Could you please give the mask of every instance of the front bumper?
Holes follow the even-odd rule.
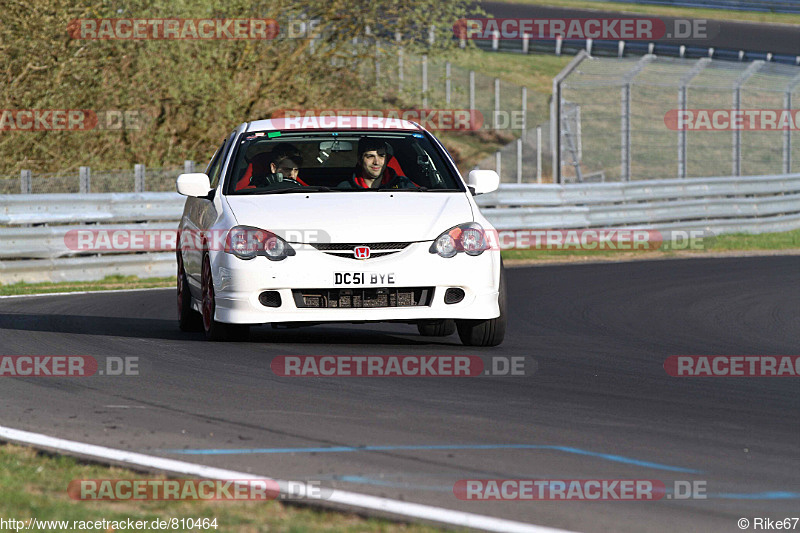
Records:
[[[408,321],[431,319],[489,319],[499,317],[498,296],[500,257],[499,251],[490,250],[474,257],[462,253],[447,259],[428,252],[431,242],[419,242],[391,255],[364,260],[336,257],[317,250],[311,246],[291,244],[298,253],[281,261],[270,261],[265,256],[245,261],[225,252],[211,252],[211,259],[216,301],[215,320],[225,323],[255,324],[291,322],[323,322]],[[430,305],[403,307],[327,308],[297,308],[291,289],[357,289],[361,287],[372,288],[435,287]],[[374,273],[386,275],[393,274],[394,284],[336,286],[333,275],[337,273],[352,273]],[[281,307],[266,307],[259,302],[259,295],[265,291],[277,291],[281,297]],[[447,288],[462,288],[465,294],[463,300],[455,304],[445,304],[444,297]]]

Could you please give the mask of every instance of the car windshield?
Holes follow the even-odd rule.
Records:
[[[226,194],[232,195],[354,191],[395,191],[399,189],[420,192],[464,191],[463,186],[445,162],[439,148],[420,132],[348,131],[324,132],[265,132],[247,132],[240,137],[226,184]]]

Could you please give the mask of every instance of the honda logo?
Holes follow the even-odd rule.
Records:
[[[366,246],[359,246],[354,248],[354,255],[356,259],[368,259],[370,256],[370,248]]]

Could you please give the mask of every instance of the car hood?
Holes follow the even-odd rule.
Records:
[[[349,243],[432,241],[450,227],[474,220],[470,204],[464,192],[381,192],[321,192],[242,196],[231,195],[225,197],[238,223],[272,231],[292,242],[328,242]]]

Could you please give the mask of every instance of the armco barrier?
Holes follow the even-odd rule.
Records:
[[[800,6],[796,0],[617,0],[621,3],[655,5],[677,7],[687,7],[711,9],[722,9],[765,12],[786,13],[800,13]]]
[[[482,212],[498,229],[551,228],[634,227],[659,229],[674,228],[704,228],[716,233],[780,231],[800,228],[800,173],[780,176],[754,176],[738,178],[727,177],[582,184],[548,185],[523,184],[517,185],[502,185],[498,192],[476,197]]]
[[[159,252],[161,253],[110,255],[43,260],[0,261],[0,283],[11,283],[22,281],[31,283],[69,281],[89,281],[98,280],[110,275],[137,276],[141,278],[164,277],[174,275],[176,271],[175,254],[171,252]]]
[[[497,192],[476,197],[482,212],[499,229],[565,229],[618,227],[666,229],[705,229],[717,234],[738,232],[753,233],[784,231],[800,228],[800,173],[776,176],[730,177],[555,185],[503,184]],[[176,229],[185,199],[176,193],[0,195],[0,283],[48,281],[92,280],[115,274],[161,277],[175,274],[174,252],[81,254],[65,245],[64,236],[71,230],[80,228],[103,229]]]
[[[176,221],[180,216],[185,198],[175,192],[159,192],[157,193],[108,193],[86,194],[28,194],[0,195],[0,225],[47,224],[58,224],[82,222],[107,223],[127,222],[144,220],[149,221]]]

